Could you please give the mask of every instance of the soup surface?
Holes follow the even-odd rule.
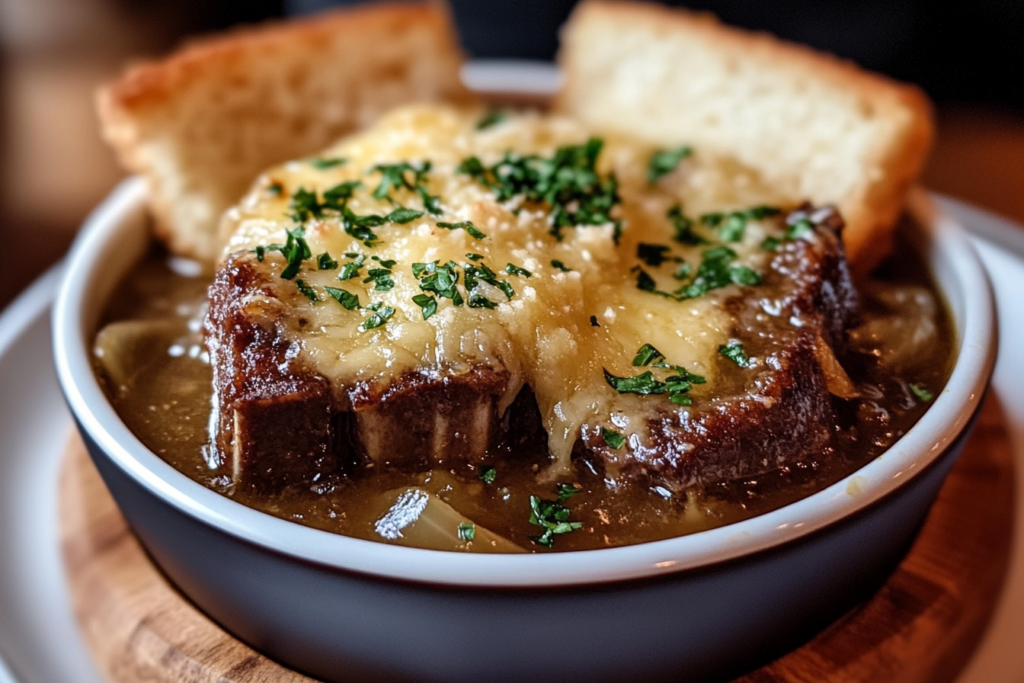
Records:
[[[382,470],[356,477],[330,476],[310,487],[292,488],[273,496],[247,494],[232,487],[211,450],[211,370],[201,331],[210,276],[196,265],[154,250],[128,274],[111,301],[95,343],[96,369],[115,408],[132,431],[157,454],[192,479],[246,505],[294,522],[358,538],[456,551],[543,552],[548,544],[537,544],[536,500],[558,500],[578,527],[553,539],[554,550],[577,550],[632,544],[678,536],[727,524],[775,509],[823,488],[880,456],[919,419],[945,384],[952,362],[954,334],[947,312],[922,261],[906,243],[901,243],[887,262],[860,288],[863,317],[851,334],[851,351],[842,360],[859,396],[848,400],[834,399],[838,420],[830,451],[798,468],[786,468],[759,477],[673,494],[665,490],[613,486],[585,468],[577,468],[572,485],[544,483],[536,474],[551,460],[544,433],[526,435],[503,453],[496,453],[487,465],[414,473]]]

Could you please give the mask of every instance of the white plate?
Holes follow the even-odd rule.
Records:
[[[57,385],[51,359],[49,310],[59,273],[55,269],[42,277],[0,316],[0,464],[0,683],[102,683],[75,625],[61,563],[56,513],[59,468],[64,446],[73,427]],[[939,198],[943,206],[975,234],[975,242],[994,282],[999,309],[1001,350],[993,382],[1012,427],[1017,483],[1015,538],[1008,581],[989,630],[958,683],[1018,683],[1024,679],[1024,649],[1019,645],[1024,628],[1024,356],[1016,351],[1024,347],[1024,319],[1018,300],[1024,288],[1024,228],[954,200]]]

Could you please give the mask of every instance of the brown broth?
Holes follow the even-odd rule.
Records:
[[[382,541],[374,526],[394,501],[396,492],[415,486],[437,496],[474,523],[530,551],[544,551],[530,540],[541,530],[530,522],[530,495],[554,499],[554,486],[537,482],[535,473],[549,455],[539,444],[496,462],[497,475],[492,485],[483,484],[472,464],[458,470],[417,473],[372,470],[350,478],[335,476],[310,489],[293,489],[269,499],[234,492],[229,479],[208,464],[211,376],[198,326],[204,310],[207,277],[176,272],[165,254],[152,252],[128,274],[106,311],[104,322],[122,325],[104,330],[97,340],[97,371],[117,412],[136,435],[157,454],[192,479],[250,507],[309,526],[358,538]],[[555,537],[555,550],[576,550],[633,544],[678,536],[742,520],[781,507],[834,483],[883,453],[923,415],[929,404],[915,396],[909,385],[919,384],[938,396],[951,370],[954,335],[949,315],[920,257],[904,243],[861,290],[865,322],[852,335],[855,352],[844,360],[848,372],[864,396],[841,404],[834,452],[802,466],[673,498],[633,486],[611,491],[599,477],[580,470],[576,484],[582,491],[565,502],[582,529]],[[448,549],[481,550],[480,544],[453,542]]]

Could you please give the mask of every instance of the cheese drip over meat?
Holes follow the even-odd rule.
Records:
[[[653,147],[606,135],[595,167],[602,177],[615,176],[621,201],[610,213],[623,224],[618,244],[613,223],[564,228],[559,241],[552,233],[552,207],[545,202],[498,201],[494,191],[458,167],[471,156],[490,168],[509,152],[550,158],[560,146],[584,144],[595,133],[568,119],[533,113],[515,114],[480,130],[481,111],[420,105],[396,111],[366,131],[343,140],[313,160],[292,161],[265,173],[241,203],[224,217],[225,254],[256,249],[275,274],[286,269],[286,257],[266,246],[287,243],[287,231],[296,228],[294,198],[301,191],[322,193],[347,181],[362,181],[346,202],[353,215],[388,215],[399,206],[424,211],[424,199],[418,190],[398,187],[381,200],[373,196],[382,174],[371,169],[380,164],[431,164],[419,181],[428,196],[439,198],[439,215],[428,212],[407,223],[388,222],[372,228],[378,239],[370,245],[346,232],[336,212],[306,218],[303,225],[311,254],[292,279],[274,278],[274,293],[283,303],[277,319],[293,340],[296,358],[331,382],[338,395],[359,382],[382,388],[406,373],[460,373],[479,363],[506,371],[512,377],[499,409],[504,411],[525,383],[533,389],[548,433],[553,475],[567,471],[581,424],[608,421],[633,439],[646,439],[642,424],[652,401],[670,401],[668,394],[645,396],[615,391],[605,379],[605,369],[614,376],[633,377],[651,369],[661,379],[668,370],[632,366],[639,347],[649,343],[663,354],[667,363],[706,377],[688,393],[695,403],[715,392],[716,356],[729,339],[730,317],[721,304],[738,286],[730,285],[693,298],[667,297],[638,287],[639,268],[653,279],[655,289],[671,293],[687,282],[672,276],[686,262],[695,273],[711,244],[684,244],[673,240],[676,230],[668,211],[679,203],[687,216],[740,211],[759,205],[792,206],[794,199],[775,195],[753,172],[727,159],[705,157],[698,149],[653,184],[647,171]],[[412,264],[455,262],[462,298],[485,297],[494,307],[457,306],[432,292],[438,311],[427,319],[413,298],[424,293]],[[761,271],[772,254],[760,246],[767,235],[779,236],[779,223],[749,218],[740,240],[725,242],[736,254],[730,265]],[[486,265],[515,291],[511,299],[500,287],[480,282],[472,293],[464,290],[464,267]],[[360,307],[380,303],[378,311],[345,308],[327,293],[328,286],[357,296]],[[656,266],[637,257],[639,244],[666,246],[664,262]],[[355,278],[338,280],[342,267],[360,257],[365,259]],[[391,287],[379,279],[364,282],[370,269],[390,270]],[[475,237],[467,228],[439,228],[438,222],[457,224],[467,221],[486,237]],[[367,329],[367,319],[394,310],[381,326]],[[340,265],[318,269],[317,256],[325,252]],[[722,241],[711,228],[698,224],[694,232]]]

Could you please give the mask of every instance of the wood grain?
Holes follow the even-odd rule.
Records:
[[[915,545],[882,589],[870,600],[800,648],[735,683],[945,683],[954,680],[976,647],[1000,594],[1011,548],[1014,496],[1013,455],[998,403],[990,396],[968,447],[951,473]],[[61,481],[62,544],[75,612],[95,661],[112,683],[308,683],[312,680],[274,663],[231,637],[182,597],[154,567],[130,531],[87,456],[79,439],[70,442]]]

